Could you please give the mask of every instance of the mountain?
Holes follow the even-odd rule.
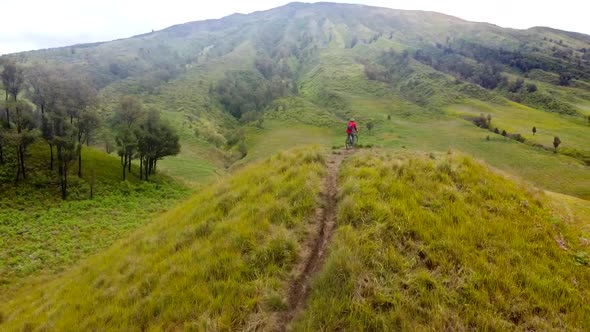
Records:
[[[170,177],[198,191],[192,198],[144,225],[145,220],[107,242],[71,262],[62,272],[24,278],[0,293],[0,330],[543,330],[589,330],[589,281],[590,148],[590,36],[541,26],[525,30],[505,29],[491,24],[470,22],[438,13],[330,3],[293,3],[271,10],[183,24],[126,39],[6,55],[30,72],[34,67],[59,68],[68,75],[88,77],[99,91],[100,113],[108,130],[121,96],[136,95],[147,109],[158,110],[180,133],[181,154],[157,162],[163,180],[133,187],[113,177],[111,206],[127,195],[147,193],[157,201],[167,193],[158,193],[159,181],[170,183],[171,199],[185,194]],[[10,264],[25,271],[35,259],[35,270],[59,260],[37,260],[34,236],[21,240],[19,231],[9,231],[9,243],[19,243],[23,249]],[[354,116],[360,128],[358,150],[344,151],[346,121]],[[119,161],[92,150],[97,159],[104,158],[115,172]],[[109,212],[82,203],[85,207],[107,221]],[[90,234],[69,245],[88,246]],[[95,137],[95,145],[102,147],[103,137]],[[67,234],[78,234],[73,225]]]
[[[589,161],[587,145],[575,143],[588,138],[583,119],[590,114],[590,46],[587,35],[539,27],[526,30],[504,29],[491,24],[470,22],[446,15],[430,12],[397,10],[365,6],[329,3],[292,3],[285,6],[248,15],[235,14],[221,19],[180,24],[163,30],[105,43],[89,44],[9,55],[24,65],[67,65],[69,71],[87,74],[100,89],[105,117],[122,95],[138,94],[148,107],[160,109],[181,130],[184,148],[178,160],[198,160],[194,168],[164,162],[162,167],[179,176],[197,181],[191,174],[203,174],[200,164],[215,167],[231,166],[243,154],[237,152],[240,140],[256,155],[263,146],[252,146],[260,135],[275,131],[261,129],[263,120],[272,128],[277,118],[293,120],[304,127],[331,128],[334,135],[343,118],[353,114],[365,121],[380,122],[384,113],[400,113],[413,116],[427,112],[442,116],[451,113],[444,108],[475,100],[505,107],[520,107],[568,115],[576,137],[563,141],[564,151],[581,160]],[[528,135],[535,123],[502,118],[504,129],[510,134],[522,134],[533,144],[551,148],[552,137],[572,134],[561,127],[543,129],[544,141]],[[366,103],[394,104],[379,111],[365,109]],[[470,108],[477,114],[490,111],[488,107]],[[557,187],[543,180],[541,184],[556,191]],[[303,136],[316,135],[306,129]]]

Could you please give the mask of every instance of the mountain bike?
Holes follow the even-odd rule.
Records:
[[[356,134],[347,134],[346,143],[345,142],[347,151],[348,150],[353,148],[354,146],[358,141],[358,133]]]

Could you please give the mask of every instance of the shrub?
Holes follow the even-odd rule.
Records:
[[[527,92],[532,93],[536,92],[537,90],[537,86],[535,84],[529,83],[528,85],[527,83],[526,89],[527,87]]]
[[[524,143],[526,139],[520,134],[513,134],[511,138],[519,142]]]
[[[557,149],[561,143],[561,142],[560,138],[556,136],[557,137],[554,137],[553,145],[555,150],[554,149],[555,153],[557,153]]]

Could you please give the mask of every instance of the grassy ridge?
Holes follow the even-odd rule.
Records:
[[[53,281],[24,288],[13,298],[0,304],[0,330],[42,329],[63,331],[96,330],[120,330],[124,331],[169,329],[208,330],[234,330],[247,327],[256,328],[266,320],[256,314],[259,308],[279,310],[286,304],[280,293],[292,265],[298,257],[302,239],[306,237],[307,219],[315,208],[325,161],[318,149],[283,152],[267,161],[249,166],[229,179],[213,185],[143,229]]]
[[[309,305],[295,325],[297,330],[555,330],[588,330],[590,326],[590,305],[587,300],[590,293],[589,260],[579,259],[580,252],[589,249],[578,238],[579,232],[560,219],[552,217],[547,199],[542,193],[528,190],[492,173],[483,166],[466,157],[458,155],[423,157],[366,153],[347,163],[341,173],[342,190],[338,218],[339,225],[330,254],[323,270],[314,283]]]

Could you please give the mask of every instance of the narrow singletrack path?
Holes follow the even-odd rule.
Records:
[[[295,277],[290,282],[288,288],[288,309],[282,313],[278,322],[277,331],[287,331],[291,322],[304,307],[308,296],[310,292],[310,283],[313,276],[320,270],[325,258],[328,246],[334,233],[336,226],[337,200],[338,198],[338,175],[340,166],[343,160],[348,156],[352,154],[354,150],[345,150],[338,154],[332,154],[327,161],[328,168],[328,172],[322,183],[322,188],[320,194],[320,202],[315,215],[314,229],[305,245],[303,258],[295,268]]]

